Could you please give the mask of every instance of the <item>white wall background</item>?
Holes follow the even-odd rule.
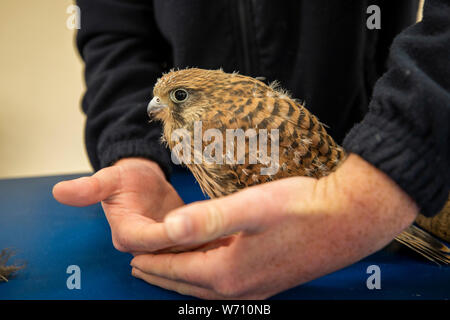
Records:
[[[69,16],[66,12],[67,7],[73,3],[69,0],[1,0],[0,11],[0,178],[58,174],[62,173],[85,172],[91,170],[84,148],[83,139],[84,116],[81,111],[80,103],[83,90],[82,65],[80,59],[74,49],[74,30],[67,29],[66,22]]]

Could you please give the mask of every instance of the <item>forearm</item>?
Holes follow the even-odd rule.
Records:
[[[418,212],[415,202],[393,181],[388,176],[365,161],[357,155],[352,154],[348,158],[336,172],[327,177],[320,179],[314,189],[312,200],[309,205],[309,209],[294,209],[293,212],[299,212],[304,215],[298,223],[287,228],[296,228],[295,233],[300,235],[297,250],[300,254],[296,257],[296,261],[308,261],[304,264],[297,264],[298,282],[305,282],[347,266],[381,249],[413,222]],[[298,206],[303,207],[299,202]]]

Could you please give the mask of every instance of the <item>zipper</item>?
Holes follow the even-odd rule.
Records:
[[[242,70],[243,74],[252,75],[253,73],[252,63],[250,51],[250,47],[249,38],[250,38],[249,29],[250,29],[247,12],[247,8],[248,2],[245,0],[237,0],[238,5],[237,9],[238,9],[239,22],[241,43],[242,50],[243,56],[243,66],[244,70]]]

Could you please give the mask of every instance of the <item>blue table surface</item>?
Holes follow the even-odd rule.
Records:
[[[187,299],[191,298],[146,283],[131,276],[129,263],[132,257],[128,254],[116,251],[112,245],[109,226],[99,204],[83,208],[70,207],[60,204],[52,197],[51,190],[53,185],[59,181],[83,176],[88,174],[0,180],[0,248],[12,248],[17,252],[10,262],[26,262],[26,267],[8,282],[0,283],[0,299]],[[272,299],[450,299],[450,268],[437,265],[427,261],[399,244],[393,243],[382,250],[348,267],[305,284],[278,294]],[[204,199],[199,187],[190,173],[178,168],[170,180],[185,202],[190,202]],[[381,289],[369,290],[366,285],[367,269],[371,265],[378,265],[381,271]],[[65,284],[70,275],[65,272],[69,265],[78,265],[81,270],[81,289],[69,290]]]

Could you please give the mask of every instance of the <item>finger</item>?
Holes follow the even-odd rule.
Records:
[[[220,254],[218,248],[207,253],[198,251],[174,254],[150,254],[140,255],[133,258],[130,265],[139,269],[146,273],[161,277],[175,281],[180,281],[204,288],[211,288],[214,277],[217,277],[218,269],[215,261],[220,261]],[[210,259],[212,253],[216,255],[214,261]]]
[[[166,289],[177,292],[184,295],[194,296],[203,299],[221,299],[222,297],[213,291],[209,289],[198,287],[194,285],[186,283],[174,281],[172,280],[145,273],[137,268],[132,268],[132,275],[137,278],[141,279],[153,285]]]
[[[236,235],[232,235],[214,240],[213,241],[201,244],[185,245],[179,245],[160,250],[152,252],[156,254],[167,253],[178,253],[192,251],[208,251],[219,247],[228,246],[232,243]],[[135,256],[139,254],[144,254],[142,253],[132,254]]]
[[[277,213],[281,211],[282,204],[263,188],[250,188],[233,195],[218,199],[199,202],[177,209],[167,215],[164,221],[168,236],[176,243],[181,244],[187,244],[202,243],[240,231],[257,232],[261,230],[277,217]]]
[[[138,215],[127,215],[126,219],[111,223],[113,215],[108,216],[112,230],[113,243],[116,249],[123,252],[152,252],[170,247],[174,245],[173,241],[168,237],[164,225],[161,223],[156,223],[148,218]]]
[[[115,166],[102,169],[90,177],[82,177],[77,179],[59,182],[53,188],[53,195],[56,200],[64,204],[75,206],[86,206],[94,204],[105,199],[117,191],[117,190],[120,185],[120,168]]]

